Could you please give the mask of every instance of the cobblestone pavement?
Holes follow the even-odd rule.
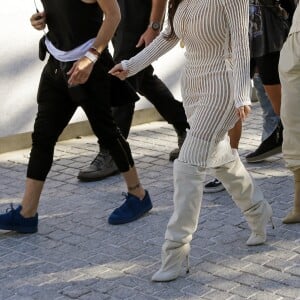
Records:
[[[168,161],[168,154],[176,145],[176,138],[171,126],[164,122],[154,122],[133,127],[130,138],[135,160],[143,183],[152,196],[154,208],[148,215],[133,223],[117,226],[108,225],[107,218],[111,211],[123,202],[121,193],[125,187],[120,175],[99,182],[83,183],[76,179],[79,170],[91,161],[97,152],[96,137],[90,136],[61,142],[57,145],[54,164],[45,186],[39,210],[40,218],[39,233],[31,235],[23,235],[5,231],[0,231],[0,299],[6,300],[53,299],[59,300],[76,299],[84,300],[103,299],[132,299],[136,300],[169,299],[300,299],[300,224],[286,226],[280,222],[293,204],[293,180],[280,155],[258,164],[246,164],[264,192],[274,211],[275,231],[268,225],[268,240],[266,244],[258,247],[248,247],[244,244],[250,233],[243,217],[226,192],[205,194],[198,229],[192,242],[191,261],[191,270],[188,275],[182,274],[178,280],[168,283],[151,283],[151,274],[160,266],[160,250],[167,222],[172,210],[172,163]],[[29,149],[0,155],[0,211],[4,212],[10,203],[18,203],[22,195]],[[255,103],[251,117],[245,124],[240,150],[243,161],[245,154],[258,147],[262,123],[260,107]]]

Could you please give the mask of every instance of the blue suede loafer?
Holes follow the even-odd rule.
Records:
[[[141,200],[137,197],[129,193],[127,194],[124,193],[125,197],[125,202],[118,208],[114,210],[111,214],[108,219],[108,223],[114,225],[116,225],[128,223],[138,219],[153,208],[152,204],[148,191],[145,191],[146,193],[143,199]]]
[[[33,217],[28,218],[24,218],[20,213],[22,206],[19,206],[15,209],[11,203],[11,207],[9,210],[8,208],[6,213],[0,215],[0,229],[3,230],[8,230],[15,231],[19,233],[33,233],[37,232],[38,228],[38,214],[37,214]]]

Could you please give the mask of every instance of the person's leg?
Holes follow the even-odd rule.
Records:
[[[278,68],[280,53],[278,52],[272,52],[274,53],[269,53],[257,59],[258,71],[262,81],[265,90],[272,105],[274,111],[276,115],[280,116],[281,98],[281,86],[279,77]]]
[[[38,219],[37,213],[39,201],[43,186],[53,161],[54,146],[59,136],[71,118],[76,108],[69,98],[67,88],[62,79],[61,73],[57,68],[52,59],[46,66],[41,77],[38,93],[38,111],[34,126],[34,130],[32,136],[32,146],[27,171],[27,176],[24,195],[21,204],[17,209],[13,209],[9,212],[0,216],[0,228],[5,229],[13,230],[24,233],[32,233],[37,231]]]
[[[300,103],[299,99],[300,89],[300,61],[299,57],[300,41],[300,33],[298,32],[289,36],[281,52],[279,65],[280,77],[282,85],[282,100],[281,117],[284,125],[283,138],[283,156],[287,166],[293,173],[294,177],[294,203],[292,211],[283,219],[283,223],[289,224],[292,223],[300,223],[300,120],[299,109]]]
[[[126,139],[128,138],[130,129],[132,122],[135,107],[135,103],[130,103],[125,105],[117,107],[112,107],[112,114],[118,128],[120,129],[121,133],[124,137]]]
[[[98,140],[99,146],[99,152],[89,166],[86,167],[79,171],[78,179],[82,181],[95,181],[104,179],[108,177],[119,173],[118,167],[117,167],[108,150],[105,146],[100,144]],[[113,117],[123,136],[127,139],[131,125],[135,106],[133,102],[122,106],[116,107],[112,107],[112,113]]]
[[[32,178],[26,178],[25,190],[22,201],[21,206],[22,206],[21,215],[26,218],[34,217],[35,216],[38,209],[39,204],[39,200],[43,189],[44,183],[44,181],[40,180],[30,179]]]
[[[222,120],[223,126],[213,120],[203,118],[212,109],[208,106],[206,107],[207,111],[203,111],[202,106],[196,107],[192,104],[191,110],[187,109],[191,123],[191,127],[183,144],[178,158],[174,163],[174,194],[173,198],[174,204],[174,211],[168,223],[165,235],[165,241],[162,248],[162,261],[161,268],[152,277],[152,281],[168,281],[176,279],[180,274],[182,263],[189,254],[191,238],[197,227],[203,194],[203,184],[206,174],[206,165],[213,165],[232,160],[234,158],[232,154],[228,136],[226,131],[235,124],[237,118],[232,101],[225,110],[225,118],[223,113],[219,115]],[[217,146],[215,137],[216,133],[219,136]],[[222,98],[230,95],[225,93]]]
[[[279,52],[275,52],[256,59],[258,70],[264,89],[268,96],[272,104],[272,107],[275,115],[279,115],[280,106],[281,100],[281,89],[278,71]],[[277,125],[270,135],[265,139],[262,142],[259,146],[254,152],[250,153],[246,156],[246,160],[250,163],[263,161],[265,159],[276,154],[281,153],[282,149],[282,135],[283,129],[281,121],[278,116],[278,121]],[[261,86],[259,86],[259,90],[263,90]],[[258,85],[259,83],[257,80],[256,82]],[[262,99],[266,99],[263,96]]]
[[[261,244],[265,242],[267,237],[266,232],[266,226],[272,215],[272,208],[265,199],[260,189],[256,184],[240,160],[237,150],[233,150],[236,158],[233,162],[228,163],[220,167],[214,169],[216,177],[221,181],[237,205],[243,213],[251,229],[252,233],[247,241],[247,245],[252,246]]]
[[[91,124],[93,130],[102,145],[108,150],[118,169],[121,172],[127,186],[127,191],[128,191],[125,202],[118,208],[114,210],[108,218],[108,222],[113,225],[116,225],[131,222],[139,218],[147,212],[152,209],[152,205],[150,197],[147,191],[145,191],[140,182],[134,163],[129,145],[125,138],[120,133],[113,120],[109,105],[105,106],[102,102],[100,105],[97,101],[92,104],[83,105],[84,110],[86,113]]]
[[[239,143],[241,138],[242,132],[242,121],[239,119],[236,123],[233,128],[228,131],[228,133],[230,140],[230,145],[232,149],[238,149],[239,147]]]
[[[293,171],[294,181],[294,201],[292,210],[291,210],[283,220],[282,222],[286,224],[299,223],[300,223],[300,168]]]
[[[205,169],[183,162],[177,159],[174,163],[173,173],[174,183],[174,194],[173,198],[174,204],[174,211],[168,223],[165,235],[165,241],[162,248],[162,264],[160,269],[152,276],[152,281],[168,281],[176,279],[180,275],[181,267],[185,259],[187,259],[190,251],[190,243],[193,234],[197,228],[202,199],[203,183],[205,176]]]
[[[198,224],[198,220],[201,206],[203,182],[205,178],[205,169],[181,161],[177,159],[174,164],[174,211],[169,221],[165,235],[165,241],[162,248],[162,263],[161,267],[152,277],[152,281],[168,281],[176,279],[180,274],[182,264],[189,254],[190,248],[190,242]],[[252,246],[261,244],[266,241],[266,225],[272,215],[272,207],[265,201],[262,193],[242,164],[238,156],[237,150],[235,150],[236,159],[233,161],[214,169],[217,177],[221,180],[228,191],[232,196],[235,202],[244,214],[252,231],[251,235],[247,241],[247,245]]]
[[[256,73],[253,77],[253,81],[257,96],[258,99],[262,109],[263,115],[263,126],[262,139],[261,137],[262,142],[268,138],[274,131],[277,126],[280,119],[275,113],[273,109],[272,105],[265,90],[262,82],[259,76],[260,75]]]
[[[167,87],[157,76],[153,74],[154,70],[151,65],[143,70],[138,74],[137,81],[137,91],[142,95],[146,97],[154,106],[160,114],[168,123],[172,124],[177,134],[178,140],[178,148],[173,150],[170,154],[169,158],[172,162],[178,157],[179,151],[183,143],[186,136],[186,129],[189,127],[183,106],[182,102],[176,100],[170,91]]]
[[[107,149],[125,180],[128,192],[125,204],[113,212],[109,218],[109,224],[120,224],[130,222],[138,218],[151,209],[152,205],[149,195],[143,188],[140,182],[134,163],[129,144],[122,135],[113,119],[110,104],[112,84],[111,78],[106,74],[101,67],[101,60],[98,65],[96,63],[90,76],[89,80],[84,87],[86,95],[80,103],[87,116],[92,128],[100,143]],[[101,55],[102,59],[109,59],[109,56],[105,57]]]
[[[253,163],[260,162],[274,155],[278,154],[282,152],[283,132],[283,127],[281,121],[280,119],[275,129],[270,136],[261,143],[255,151],[250,153],[245,157],[247,162],[249,163]]]
[[[110,93],[109,90],[109,81],[102,79],[102,87],[98,89],[98,95],[94,90],[88,89],[86,99],[80,103],[83,109],[86,114],[91,126],[101,145],[108,150],[110,154],[113,158],[118,168],[125,176],[129,181],[127,185],[128,187],[135,186],[139,183],[134,171],[134,163],[129,145],[125,139],[121,134],[113,119],[109,102]],[[133,193],[141,194],[143,188],[139,188]],[[131,175],[136,179],[130,177]],[[93,86],[93,83],[89,84]]]
[[[93,130],[95,134],[98,138],[100,142],[109,152],[123,176],[127,185],[128,191],[129,192],[142,200],[145,196],[145,192],[140,183],[137,174],[129,145],[125,139],[120,133],[116,125],[113,121],[112,116],[109,111],[109,106],[107,110],[96,108],[99,105],[83,105],[83,108],[86,113],[91,124]],[[102,109],[104,106],[102,104]]]
[[[229,130],[228,133],[230,140],[230,145],[232,149],[238,149],[241,136],[242,132],[242,124],[241,120],[238,120],[232,129]],[[204,185],[204,193],[214,193],[222,191],[226,190],[222,183],[218,178],[214,178]]]
[[[57,61],[52,60],[46,68],[46,79],[42,79],[38,92],[38,110],[34,126],[34,130],[32,134],[32,147],[27,172],[26,188],[22,202],[23,209],[21,213],[34,215],[37,212],[38,202],[43,186],[43,184],[49,172],[53,162],[54,148],[59,136],[67,125],[75,111],[77,106],[70,98],[64,76],[63,71],[59,69]],[[48,80],[51,75],[53,80]]]
[[[279,116],[280,116],[281,98],[281,86],[280,84],[268,85],[270,84],[265,84],[264,87],[267,94],[272,104],[273,109],[276,115]]]

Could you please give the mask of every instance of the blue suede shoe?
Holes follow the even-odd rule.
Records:
[[[3,230],[10,230],[15,231],[19,233],[33,233],[37,232],[38,228],[38,214],[37,214],[33,217],[28,218],[24,218],[20,213],[22,206],[18,206],[15,210],[12,204],[11,203],[11,207],[9,210],[8,208],[6,213],[0,215],[0,229]]]
[[[147,212],[151,210],[153,206],[149,195],[148,191],[144,191],[146,192],[145,196],[142,201],[137,197],[129,193],[128,194],[124,193],[124,194],[126,198],[125,202],[118,208],[114,210],[111,214],[108,219],[108,223],[114,225],[116,225],[128,223],[138,219]]]

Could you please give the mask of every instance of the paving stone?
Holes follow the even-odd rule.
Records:
[[[83,286],[72,286],[74,285],[67,287],[62,291],[62,294],[72,299],[77,299],[83,296],[86,296],[92,292],[90,288]]]
[[[239,285],[231,290],[231,292],[232,294],[240,296],[244,298],[248,298],[252,296],[254,296],[260,291],[255,288],[249,286],[243,285]]]
[[[136,292],[135,291],[133,288],[122,286],[117,286],[117,287],[110,291],[109,294],[117,299],[122,299],[120,298],[126,299],[134,296]]]
[[[285,272],[289,273],[293,275],[299,276],[299,282],[300,280],[300,265],[298,265],[300,264],[296,265],[285,270]]]
[[[233,295],[229,293],[217,290],[213,290],[207,293],[208,294],[203,295],[203,299],[208,299],[212,300],[216,299],[221,300],[229,300],[231,299]]]
[[[90,292],[90,293],[80,296],[79,300],[102,300],[111,299],[111,296],[106,294],[101,294],[97,292]]]
[[[219,278],[221,279],[217,279],[206,284],[209,286],[217,290],[225,291],[227,292],[240,285],[236,282],[227,280],[223,278]]]
[[[127,298],[127,300],[156,300],[159,298],[150,295],[146,295],[141,293],[139,294],[137,294],[130,298]],[[186,298],[187,300],[190,298]]]
[[[5,299],[10,300],[20,300],[20,295],[15,295],[13,296]],[[26,296],[22,296],[22,300],[34,300],[34,298],[32,297]]]
[[[253,299],[258,300],[279,300],[283,299],[279,296],[277,296],[271,293],[265,292],[259,292],[254,296],[253,296],[248,299],[255,300]]]
[[[276,292],[276,294],[277,294],[284,297],[288,297],[294,299],[299,299],[300,296],[299,295],[300,288],[298,284],[298,287],[285,287]]]
[[[181,291],[187,294],[199,297],[201,297],[205,295],[211,291],[213,289],[210,287],[205,285],[199,284],[191,284],[193,285],[189,285],[186,287],[181,289]]]

